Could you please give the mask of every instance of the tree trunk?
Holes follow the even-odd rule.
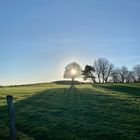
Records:
[[[90,73],[91,77],[93,82],[96,83],[95,78],[91,72]]]
[[[100,76],[101,75],[98,75],[99,83],[101,83]]]
[[[70,84],[74,85],[74,78],[72,76],[72,83]]]
[[[105,82],[105,78],[103,73],[103,84]]]

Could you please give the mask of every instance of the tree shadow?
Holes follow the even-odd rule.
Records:
[[[73,84],[71,84],[69,90],[69,92],[71,92],[75,89],[75,85]]]
[[[96,84],[96,88],[100,87],[101,88],[114,91],[117,92],[130,94],[136,96],[140,96],[140,87],[136,87],[125,85],[126,84],[122,85],[118,84],[119,85],[115,84],[116,85],[110,84],[105,85],[107,84],[103,85],[105,84]],[[94,86],[93,84],[92,86]]]
[[[23,100],[18,101],[14,104],[16,109],[16,127],[18,131],[36,140],[47,140],[45,139],[51,140],[55,139],[56,140],[65,140],[82,139],[86,139],[90,140],[94,139],[99,140],[118,140],[120,135],[120,130],[116,131],[117,130],[109,132],[111,128],[108,129],[110,126],[115,128],[117,122],[121,121],[123,120],[118,120],[120,115],[120,109],[117,113],[112,112],[113,108],[121,104],[121,101],[114,98],[107,97],[101,96],[95,96],[92,92],[88,93],[86,89],[79,91],[76,87],[72,87],[72,91],[70,88],[57,88],[45,90]],[[0,112],[3,114],[0,117],[0,122],[4,122],[7,128],[8,126],[8,117],[7,110],[6,106],[0,108]],[[122,106],[123,110],[125,110],[125,106]],[[107,106],[108,101],[110,104],[110,106]],[[133,113],[138,112],[134,110]],[[121,130],[123,135],[122,128]]]
[[[48,89],[31,96],[25,99],[15,102],[14,104],[16,112],[16,127],[18,134],[18,136],[17,136],[19,140],[22,140],[25,135],[35,139],[38,140],[42,139],[40,140],[52,139],[53,135],[53,130],[55,134],[55,129],[57,122],[60,126],[61,118],[63,121],[63,114],[67,112],[67,107],[69,108],[67,105],[69,101],[69,94],[74,92],[74,87],[75,86],[68,88],[62,88]],[[0,107],[0,133],[0,140],[6,140],[10,138],[9,133],[10,133],[9,128],[9,123],[8,110],[7,106],[2,106],[4,107]],[[49,125],[49,128],[50,132],[46,133]],[[43,118],[44,122],[42,120]]]

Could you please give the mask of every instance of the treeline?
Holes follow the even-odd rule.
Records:
[[[96,60],[95,60],[93,65],[86,65],[84,69],[82,72],[83,77],[85,80],[90,79],[95,83],[106,83],[110,82],[119,83],[126,83],[140,82],[140,64],[134,66],[133,69],[134,70],[127,70],[129,69],[125,66],[123,66],[120,68],[115,67],[114,64],[110,63],[108,59],[104,58],[100,58]]]

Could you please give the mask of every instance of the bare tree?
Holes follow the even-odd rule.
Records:
[[[120,78],[121,80],[120,75],[120,70],[121,69],[117,68],[113,70],[111,74],[112,81],[115,83],[116,83],[120,82]]]
[[[105,80],[106,84],[108,81],[108,79],[111,74],[113,70],[114,66],[113,64],[109,63],[106,71]]]
[[[135,82],[135,78],[134,73],[133,71],[128,71],[127,75],[126,76],[126,82],[128,83]]]
[[[135,66],[134,67],[133,69],[135,77],[137,82],[140,82],[140,64],[139,64]]]
[[[113,64],[108,61],[108,60],[104,58],[100,58],[94,62],[94,66],[96,71],[96,75],[98,76],[99,84],[101,81],[102,78],[102,83],[107,82],[110,75],[113,69]]]
[[[124,66],[123,65],[121,69],[120,70],[120,75],[122,84],[123,83],[126,81],[126,77],[128,72],[128,68]]]
[[[95,77],[96,78],[94,75],[95,69],[93,66],[88,65],[87,64],[82,72],[83,77],[84,75],[84,80],[87,80],[88,78],[92,79],[93,83],[96,83]]]
[[[100,61],[96,60],[94,63],[94,66],[96,70],[96,74],[98,78],[100,84],[101,82],[101,74]]]

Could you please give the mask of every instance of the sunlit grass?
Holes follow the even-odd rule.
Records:
[[[66,85],[60,85],[52,83],[51,84],[49,83],[47,84],[38,84],[32,85],[18,86],[8,87],[4,87],[0,88],[0,100],[1,98],[0,106],[6,105],[6,96],[9,95],[13,95],[14,99],[15,102],[19,100],[21,100],[27,98],[45,90],[54,88],[69,87]]]

